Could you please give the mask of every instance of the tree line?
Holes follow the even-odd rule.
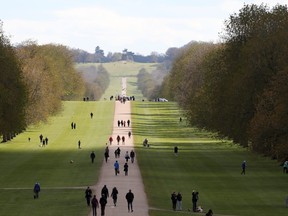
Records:
[[[0,135],[4,141],[9,140],[19,133],[26,129],[28,125],[37,123],[41,121],[46,121],[49,116],[58,112],[61,108],[61,101],[79,99],[83,96],[85,88],[83,79],[74,67],[74,62],[72,54],[66,46],[50,44],[38,46],[35,42],[28,41],[24,42],[16,47],[11,46],[9,39],[4,35],[1,22],[0,31],[0,102]]]
[[[78,49],[71,49],[72,53],[73,51],[74,61],[77,63],[105,63],[109,62],[126,61],[136,62],[143,63],[161,63],[169,59],[169,56],[157,53],[158,52],[153,52],[152,51],[150,55],[146,55],[136,54],[134,52],[130,51],[127,49],[125,49],[121,52],[113,52],[115,53],[110,52],[105,56],[104,50],[97,46],[94,53],[90,53],[84,50]]]
[[[85,93],[84,95],[90,99],[88,100],[99,100],[104,93],[108,87],[110,83],[110,78],[109,74],[105,68],[101,65],[97,67],[93,65],[89,66],[90,67],[83,66],[80,64],[77,69],[83,78],[85,82]]]
[[[190,124],[216,132],[221,136],[229,138],[244,147],[248,147],[257,152],[279,160],[287,160],[288,150],[287,146],[288,134],[288,87],[287,83],[288,79],[288,13],[287,6],[277,5],[270,9],[265,4],[258,5],[252,4],[243,6],[238,13],[232,14],[225,22],[225,28],[221,35],[222,42],[217,44],[201,42],[193,42],[182,48],[174,62],[169,75],[165,78],[161,88],[161,94],[168,98],[176,100],[184,111]]]

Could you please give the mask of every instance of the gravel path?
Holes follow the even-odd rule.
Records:
[[[131,131],[131,125],[133,122],[130,123],[130,127],[128,127],[126,122],[126,127],[118,127],[118,120],[122,120],[127,122],[128,118],[131,122],[131,111],[130,102],[122,103],[119,101],[115,101],[115,110],[113,126],[113,134],[112,132],[113,141],[110,146],[107,140],[109,151],[110,156],[107,163],[103,160],[103,164],[101,170],[100,176],[97,185],[92,187],[96,194],[97,199],[99,200],[103,186],[106,185],[109,191],[109,196],[105,211],[105,216],[125,216],[129,215],[142,216],[148,216],[148,204],[146,195],[144,191],[144,186],[142,180],[141,174],[137,162],[137,151],[134,163],[131,163],[131,160],[128,161],[128,176],[125,176],[123,169],[125,162],[125,155],[126,151],[130,152],[133,148],[134,151],[133,142],[133,133],[129,139],[128,136],[128,132]],[[126,194],[130,188],[134,195],[133,208],[134,211],[129,213],[128,212],[127,202],[125,198]],[[114,206],[112,198],[110,197],[113,187],[117,187],[119,193],[118,194],[117,207]],[[120,165],[120,174],[115,177],[114,164],[117,159]],[[125,136],[125,145],[120,141],[118,146],[116,138],[119,134],[120,137]],[[115,158],[114,152],[119,146],[121,150],[120,158]],[[101,215],[100,212],[100,207],[97,211],[97,215]],[[92,210],[89,215],[92,216]],[[104,151],[103,153],[103,157],[104,159]]]

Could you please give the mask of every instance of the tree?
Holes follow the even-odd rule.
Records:
[[[51,44],[39,46],[34,41],[26,41],[17,47],[17,53],[18,57],[22,63],[23,74],[25,83],[28,89],[28,105],[26,108],[26,120],[28,125],[41,121],[45,121],[49,116],[61,110],[62,100],[80,99],[83,96],[84,86],[82,79],[76,71],[75,69],[71,52],[64,46]]]
[[[18,59],[14,49],[11,45],[9,40],[4,34],[2,30],[2,23],[0,23],[0,78],[1,76],[0,85],[0,134],[4,142],[14,137],[16,133],[18,133],[25,129],[26,125],[25,118],[25,111],[27,94],[26,87],[23,81],[23,76],[20,63]]]

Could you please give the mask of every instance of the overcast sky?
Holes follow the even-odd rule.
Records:
[[[29,39],[36,41],[39,44],[51,43],[62,44],[72,48],[78,48],[93,53],[97,45],[104,50],[105,56],[109,52],[121,52],[125,48],[132,52],[144,55],[148,55],[152,52],[165,53],[168,48],[173,47],[180,47],[193,40],[200,41],[210,41],[215,42],[219,41],[219,34],[224,28],[223,22],[228,19],[230,14],[237,13],[243,7],[244,3],[249,4],[254,3],[259,5],[263,2],[271,8],[277,4],[287,4],[288,0],[170,0],[6,0],[2,0],[0,8],[0,19],[3,23],[3,29],[6,36],[9,36],[12,44],[16,44]]]

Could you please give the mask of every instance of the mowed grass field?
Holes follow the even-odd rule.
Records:
[[[27,131],[19,135],[10,142],[0,144],[0,215],[7,216],[18,215],[28,216],[68,215],[72,216],[87,215],[90,209],[86,207],[86,202],[84,196],[84,192],[87,186],[95,185],[99,175],[100,166],[102,165],[104,148],[108,138],[112,131],[114,110],[114,103],[109,101],[95,102],[84,102],[63,102],[63,111],[58,115],[52,118],[45,124],[30,127]],[[33,189],[35,182],[39,182],[41,186],[40,198],[37,200],[33,200]],[[47,147],[40,147],[39,135],[41,134],[49,139]],[[91,164],[90,155],[91,151],[95,151],[96,155],[95,163]],[[70,125],[72,121],[76,123],[76,129],[72,130]],[[81,140],[81,149],[78,149],[78,140]],[[94,113],[93,119],[90,118],[90,112]],[[30,143],[27,137],[31,138]],[[70,163],[71,159],[75,163]]]
[[[211,207],[216,215],[286,215],[288,210],[285,206],[285,199],[288,194],[287,188],[288,184],[287,180],[288,176],[282,173],[282,169],[276,161],[252,153],[227,141],[214,139],[212,134],[187,126],[184,118],[175,103],[142,102],[142,97],[136,86],[136,75],[142,67],[138,64],[121,62],[114,64],[103,64],[111,76],[110,85],[101,101],[95,102],[63,102],[63,111],[56,116],[50,118],[47,123],[31,127],[10,142],[0,144],[0,215],[11,216],[49,216],[62,215],[77,216],[88,215],[89,209],[86,205],[84,194],[86,187],[96,184],[102,163],[105,144],[112,130],[112,124],[114,112],[114,102],[103,99],[121,92],[121,77],[127,77],[127,94],[135,95],[137,101],[132,103],[132,122],[136,153],[136,159],[140,166],[150,208],[149,216],[192,215],[204,215],[186,211],[192,207],[191,198],[192,189],[199,191],[199,204],[203,207],[205,212]],[[173,191],[183,193],[183,212],[172,212],[170,196]],[[33,200],[33,186],[36,181],[40,182],[42,189],[39,200]],[[48,147],[39,147],[39,134],[49,138]],[[247,160],[247,172],[245,176],[240,176],[242,160]],[[96,152],[96,161],[92,165],[89,156],[92,150]],[[148,138],[151,148],[143,148],[142,142],[144,138]],[[176,144],[179,148],[179,156],[175,156],[172,150]],[[71,129],[70,122],[76,122],[76,130]],[[144,65],[148,68],[154,68],[154,64]],[[78,149],[78,140],[81,140],[81,149]],[[94,113],[93,119],[90,118],[90,112]],[[181,115],[184,122],[178,122]],[[70,160],[75,161],[71,165]]]
[[[257,155],[251,153],[247,150],[233,144],[229,141],[225,141],[214,139],[212,134],[189,127],[186,125],[185,121],[179,122],[180,113],[175,103],[140,102],[133,103],[132,110],[133,133],[136,138],[135,142],[137,149],[137,157],[141,170],[142,175],[144,179],[145,187],[149,200],[149,206],[156,209],[150,211],[150,216],[158,216],[181,215],[194,214],[187,210],[192,208],[192,189],[199,192],[199,205],[207,212],[209,208],[213,209],[215,215],[240,215],[244,216],[259,215],[287,215],[288,209],[285,205],[285,200],[288,195],[288,175],[282,173],[282,169],[276,161]],[[183,199],[183,212],[173,212],[170,197],[173,191],[182,193]],[[247,171],[245,176],[241,174],[241,164],[243,160],[247,160]],[[142,147],[142,142],[144,138],[148,138],[150,144],[150,148],[146,148]],[[174,155],[174,146],[178,146],[179,150],[178,156]],[[196,216],[200,213],[194,213]]]

